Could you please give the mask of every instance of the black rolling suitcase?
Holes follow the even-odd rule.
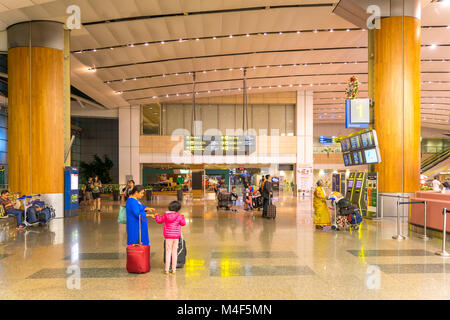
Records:
[[[271,199],[267,207],[267,213],[266,217],[270,219],[275,219],[276,217],[276,209],[277,209],[275,205],[274,206]]]
[[[218,196],[218,204],[217,209],[226,208],[224,209],[229,210],[231,206],[231,194],[227,192],[220,192]]]
[[[184,190],[180,189],[178,190],[177,191],[177,201],[182,202],[183,200],[183,191]]]
[[[178,247],[177,252],[178,252],[177,263],[177,268],[183,268],[186,262],[186,255],[187,253],[185,240],[181,237],[180,238],[178,243]],[[164,264],[166,260],[165,240],[164,241]]]

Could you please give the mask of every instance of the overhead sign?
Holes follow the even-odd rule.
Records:
[[[184,150],[189,151],[196,155],[248,155],[256,151],[256,136],[184,136]]]
[[[331,137],[324,136],[320,136],[319,139],[319,143],[326,145],[335,144],[337,142],[337,138],[335,136]]]
[[[370,116],[370,99],[353,99],[351,100],[346,100],[346,104],[345,108],[346,112],[346,128],[369,128]]]

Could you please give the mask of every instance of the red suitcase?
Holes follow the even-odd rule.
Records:
[[[126,268],[129,273],[146,273],[150,271],[150,245],[142,245],[141,236],[141,226],[140,215],[139,217],[139,244],[128,245],[126,250],[127,254],[127,261]]]

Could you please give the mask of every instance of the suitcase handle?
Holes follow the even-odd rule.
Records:
[[[141,215],[140,210],[138,215],[139,225],[139,245],[142,245],[141,236]]]

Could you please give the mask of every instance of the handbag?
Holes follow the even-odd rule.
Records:
[[[119,224],[125,224],[127,223],[126,208],[125,206],[121,206],[119,212],[118,218],[117,220]]]

